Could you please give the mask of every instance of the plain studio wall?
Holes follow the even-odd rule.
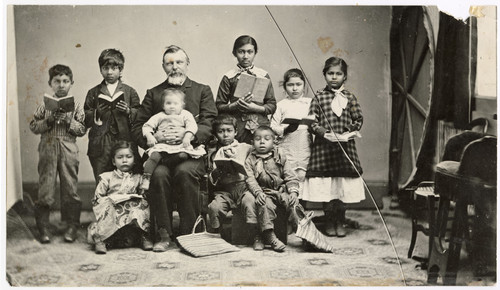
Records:
[[[278,102],[284,97],[283,90],[279,85],[285,71],[298,65],[284,39],[267,10],[265,6],[15,6],[14,10],[21,153],[23,183],[38,182],[37,164],[39,136],[30,132],[29,123],[37,106],[41,103],[44,92],[51,93],[48,83],[48,69],[55,64],[69,65],[73,71],[75,82],[70,92],[83,104],[87,91],[102,81],[97,60],[101,50],[108,48],[117,48],[125,54],[125,67],[122,80],[136,89],[142,101],[147,89],[165,80],[165,74],[161,66],[162,56],[165,47],[171,44],[179,45],[187,51],[191,61],[188,74],[193,80],[210,85],[215,97],[222,75],[237,64],[231,52],[234,40],[240,35],[247,34],[252,36],[258,41],[258,51],[255,61],[256,66],[264,68],[270,74]],[[344,58],[349,66],[347,88],[357,96],[363,110],[365,121],[361,132],[363,137],[356,142],[366,181],[387,182],[390,129],[389,38],[391,7],[329,6],[269,6],[270,10],[290,44],[311,83],[315,91],[326,86],[321,71],[325,60],[332,55]],[[87,136],[77,140],[80,151],[79,182],[93,182],[91,166],[86,155],[88,140]]]

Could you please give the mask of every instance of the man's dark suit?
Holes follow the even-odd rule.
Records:
[[[172,203],[176,201],[180,219],[180,234],[189,234],[199,213],[199,191],[200,179],[205,173],[204,160],[191,158],[172,168],[160,164],[155,170],[151,178],[148,200],[150,204],[151,217],[155,219],[158,228],[165,228],[170,235],[172,235],[172,223],[171,219]],[[185,93],[185,109],[193,114],[198,124],[198,130],[193,141],[194,146],[204,143],[211,134],[211,124],[217,113],[212,92],[209,86],[197,83],[187,78],[183,85],[177,88]],[[161,94],[165,89],[173,87],[165,81],[157,86],[148,90],[139,110],[132,129],[133,138],[143,150],[148,148],[146,141],[142,134],[142,126],[149,118],[163,109]]]

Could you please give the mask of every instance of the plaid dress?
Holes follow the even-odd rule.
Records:
[[[330,124],[335,133],[341,134],[345,132],[359,131],[363,122],[362,112],[359,104],[355,96],[345,89],[341,92],[347,97],[348,102],[340,117],[336,116],[330,106],[335,94],[327,88],[317,93],[317,97],[312,99],[309,111],[309,115],[314,115],[317,121],[310,126],[316,137],[311,149],[311,155],[307,171],[306,177],[359,177],[358,174],[343,152],[339,144],[330,142],[323,137],[326,132],[331,130]],[[359,159],[357,154],[354,140],[341,143],[345,151],[356,167],[360,174],[362,174],[362,170]]]

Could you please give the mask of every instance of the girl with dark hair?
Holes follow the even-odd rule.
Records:
[[[332,57],[325,61],[323,72],[326,83],[326,87],[318,92],[311,102],[309,114],[314,116],[315,121],[311,126],[311,130],[316,137],[311,149],[311,156],[306,175],[306,180],[304,184],[302,199],[307,201],[322,202],[326,218],[326,224],[325,231],[327,235],[332,236],[344,237],[346,233],[344,226],[345,220],[346,203],[356,203],[365,199],[364,185],[361,176],[362,170],[355,146],[354,136],[360,137],[359,132],[363,123],[363,117],[361,109],[356,97],[343,86],[347,78],[347,64],[342,58]]]
[[[116,167],[114,171],[102,173],[99,177],[99,182],[96,189],[94,198],[92,199],[93,209],[97,222],[90,224],[88,231],[88,239],[89,243],[95,243],[95,252],[98,254],[106,254],[106,244],[113,241],[123,247],[129,247],[133,245],[138,235],[140,238],[140,243],[143,250],[152,250],[153,245],[149,238],[150,218],[149,205],[146,199],[142,198],[142,192],[140,191],[141,175],[137,169],[134,156],[134,147],[133,143],[126,141],[117,141],[111,150],[112,154],[112,164]]]
[[[227,72],[223,77],[220,83],[216,100],[216,104],[219,114],[225,113],[231,115],[237,119],[237,129],[236,140],[250,144],[252,139],[252,134],[259,125],[269,125],[269,121],[268,116],[274,113],[276,109],[276,102],[271,81],[269,84],[264,99],[262,103],[254,102],[252,100],[253,95],[250,93],[242,98],[235,97],[234,94],[239,78],[241,74],[247,74],[259,77],[271,78],[265,70],[255,67],[253,62],[258,50],[257,43],[252,36],[244,35],[237,38],[234,43],[232,52],[238,62],[237,67]]]

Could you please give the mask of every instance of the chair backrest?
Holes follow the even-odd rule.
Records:
[[[460,163],[458,172],[462,175],[471,177],[478,178],[490,185],[496,185],[497,175],[497,137],[493,136],[487,136],[471,142],[465,147]]]
[[[485,134],[477,132],[471,131],[465,131],[452,137],[447,141],[444,152],[443,156],[442,161],[460,161],[465,147],[471,142],[475,140],[479,139],[485,136]]]

